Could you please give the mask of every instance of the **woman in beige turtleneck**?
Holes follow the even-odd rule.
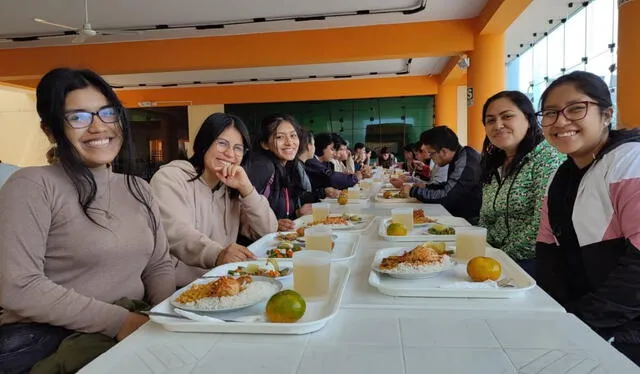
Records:
[[[37,86],[37,108],[45,133],[57,143],[57,162],[48,166],[23,168],[12,175],[0,191],[0,306],[4,309],[0,319],[0,372],[26,372],[59,354],[58,347],[63,341],[67,356],[92,358],[83,347],[74,353],[65,339],[77,333],[93,333],[105,348],[126,337],[147,321],[145,317],[113,304],[123,298],[157,304],[175,291],[175,277],[157,207],[151,196],[148,184],[131,174],[127,166],[132,153],[130,131],[122,105],[111,88],[101,77],[91,71],[62,68],[49,71]],[[126,174],[117,174],[111,171],[110,165],[118,154]]]
[[[239,233],[250,239],[257,239],[278,229],[278,221],[266,197],[258,193],[250,181],[243,167],[249,147],[249,132],[239,117],[223,113],[214,113],[204,121],[194,140],[194,154],[188,161],[178,160],[163,166],[152,178],[151,187],[159,204],[162,221],[169,241],[170,251],[176,262],[176,281],[178,286],[185,285],[198,277],[214,266],[227,263],[255,259],[253,253],[243,246],[236,243]]]

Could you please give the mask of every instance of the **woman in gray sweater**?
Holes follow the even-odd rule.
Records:
[[[147,321],[146,317],[129,311],[147,302],[153,305],[168,297],[175,289],[175,276],[157,206],[152,199],[148,184],[132,175],[129,161],[133,153],[129,125],[122,105],[109,85],[92,71],[61,68],[46,73],[37,87],[37,107],[43,131],[57,143],[57,162],[48,166],[24,168],[13,174],[0,191],[0,306],[4,309],[0,317],[0,373],[51,372],[51,367],[65,367],[69,371],[77,370],[102,352],[86,350],[90,344],[106,349],[130,334]],[[111,164],[118,155],[125,174],[112,173]],[[69,368],[66,360],[73,361],[74,367]]]

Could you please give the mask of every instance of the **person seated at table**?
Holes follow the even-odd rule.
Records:
[[[245,167],[250,180],[259,193],[267,197],[270,207],[278,218],[278,231],[289,231],[295,228],[294,219],[311,213],[311,203],[303,203],[300,197],[305,193],[301,176],[296,166],[299,147],[299,136],[300,128],[293,116],[286,114],[275,114],[264,118],[261,124],[261,135],[255,148],[250,154],[249,161]]]
[[[24,168],[14,173],[0,191],[0,307],[4,309],[0,315],[0,373],[57,373],[60,368],[74,372],[143,325],[149,318],[131,311],[159,303],[175,292],[175,276],[157,206],[147,183],[131,173],[133,152],[130,126],[124,108],[109,84],[92,71],[58,68],[46,73],[36,88],[37,108],[43,131],[56,142],[57,163],[46,166]],[[112,172],[111,164],[117,156],[123,168],[123,174]]]
[[[334,142],[335,138],[329,133],[322,133],[314,135],[310,133],[306,136],[313,138],[313,140],[308,140],[313,142],[315,149],[315,153],[314,157],[310,158],[305,161],[305,169],[310,179],[314,189],[324,189],[328,187],[338,190],[343,190],[356,185],[362,177],[362,172],[358,171],[353,174],[349,174],[333,171],[330,166],[330,161],[335,158]]]
[[[462,217],[473,224],[477,222],[482,198],[480,154],[471,147],[460,145],[456,134],[446,126],[439,126],[426,131],[421,134],[421,142],[432,159],[440,166],[448,165],[448,180],[443,183],[433,183],[423,187],[417,186],[405,185],[401,188],[404,193],[425,203],[431,203],[442,204],[452,215]]]
[[[341,136],[336,133],[331,133],[332,138],[335,150],[335,154],[333,158],[329,161],[331,166],[334,171],[344,173],[351,174],[355,174],[355,168],[354,161],[351,157],[350,152],[348,148],[348,144]]]
[[[300,131],[300,149],[298,158],[302,167],[302,172],[309,184],[308,190],[311,191],[314,197],[314,202],[320,201],[321,199],[328,198],[339,198],[340,190],[330,187],[323,187],[313,188],[310,178],[306,170],[306,162],[315,157],[315,145],[313,133],[307,129],[301,128]],[[329,167],[328,171],[334,173]],[[326,164],[321,166],[326,167]]]
[[[253,252],[237,243],[238,234],[253,240],[277,230],[278,223],[266,197],[258,193],[249,179],[244,169],[250,145],[248,129],[240,118],[229,114],[215,113],[204,120],[193,142],[193,155],[187,160],[177,160],[163,166],[155,173],[150,183],[159,206],[163,225],[167,234],[171,253],[176,264],[176,282],[179,287],[186,285],[217,265],[254,259]]]
[[[373,158],[373,150],[368,147],[365,147],[365,156],[363,164],[367,166],[371,166]]]
[[[484,142],[482,156],[482,169],[483,195],[479,225],[487,228],[487,244],[503,250],[531,275],[535,276],[535,244],[540,216],[540,210],[549,177],[566,158],[546,142],[536,117],[534,107],[527,96],[517,91],[502,91],[489,98],[483,106],[483,119],[486,135]]]
[[[408,144],[403,147],[403,151],[404,161],[402,162],[402,166],[401,166],[403,170],[409,173],[415,172],[415,168],[413,162],[415,159],[415,144]]]
[[[352,156],[354,164],[354,172],[356,171],[360,171],[361,169],[364,165],[368,165],[366,162],[366,148],[364,144],[359,142],[355,144],[353,149]]]
[[[540,226],[536,247],[538,281],[540,286],[560,303],[637,364],[640,364],[640,262],[640,226],[638,222],[640,209],[640,130],[611,130],[613,115],[613,104],[608,86],[599,76],[583,71],[577,71],[561,77],[552,82],[541,96],[541,109],[538,113],[546,140],[560,152],[569,156],[552,177],[542,208]]]
[[[394,167],[397,162],[397,161],[394,155],[390,152],[389,153],[388,147],[384,147],[380,149],[379,157],[377,163],[377,165],[383,168],[388,169],[392,167]]]

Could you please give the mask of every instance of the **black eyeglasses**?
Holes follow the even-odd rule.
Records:
[[[561,113],[567,120],[572,121],[580,120],[586,117],[590,104],[599,105],[597,102],[589,101],[582,101],[580,102],[572,103],[559,110],[553,109],[543,109],[535,114],[539,118],[541,126],[546,127],[554,125],[557,121]]]
[[[119,121],[120,117],[120,111],[115,107],[110,106],[102,108],[96,112],[92,112],[79,110],[66,113],[64,116],[66,123],[74,129],[82,129],[90,126],[93,121],[94,116],[98,116],[101,121],[105,123],[115,123]]]

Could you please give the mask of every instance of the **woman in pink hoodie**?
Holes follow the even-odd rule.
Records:
[[[213,267],[227,263],[255,259],[253,253],[245,247],[236,243],[239,233],[253,240],[277,230],[278,222],[265,197],[259,194],[251,183],[243,167],[250,144],[248,129],[238,117],[222,113],[214,113],[206,119],[195,137],[193,156],[186,161],[177,160],[161,167],[151,180],[151,186],[160,207],[161,219],[169,240],[170,252],[176,264],[176,282],[178,286],[186,285]]]

